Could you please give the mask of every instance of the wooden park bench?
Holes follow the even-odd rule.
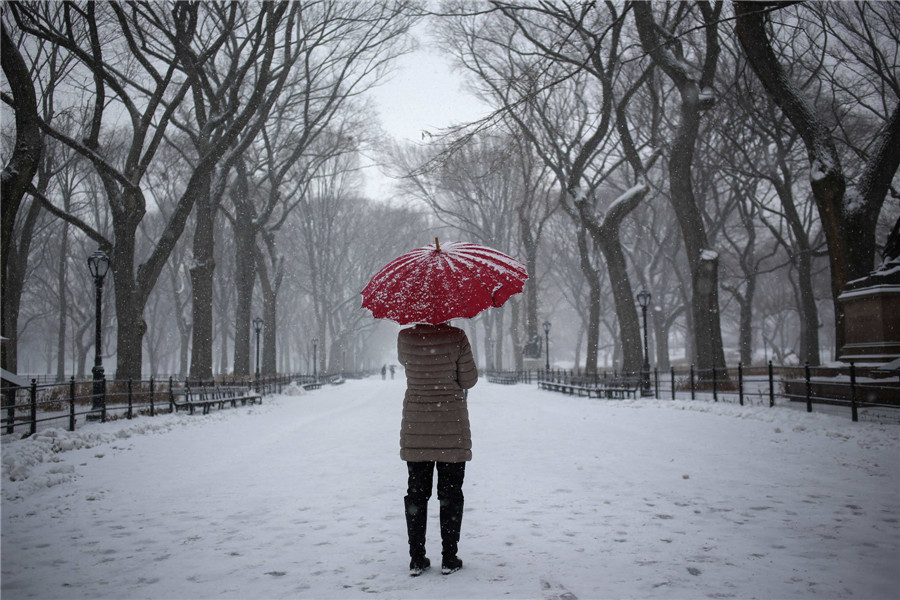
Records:
[[[637,397],[637,392],[639,391],[639,387],[626,386],[620,385],[612,385],[599,388],[604,397],[611,399],[622,399],[629,397],[633,399]]]
[[[517,377],[514,375],[495,373],[488,373],[487,378],[488,382],[506,385],[512,385],[517,383]]]
[[[193,386],[187,385],[181,388],[173,388],[170,393],[170,401],[173,411],[184,410],[193,415],[196,409],[200,408],[205,416],[213,406],[222,409],[229,405],[234,408],[240,403],[241,405],[261,403],[261,394],[256,393],[244,386],[221,386],[217,385],[205,386]]]
[[[636,399],[639,386],[629,385],[628,381],[612,380],[602,381],[592,385],[581,382],[561,382],[545,380],[539,380],[538,385],[542,389],[591,398],[623,399],[628,397]]]
[[[602,388],[592,386],[588,386],[574,383],[567,383],[544,380],[540,380],[538,384],[541,389],[564,393],[571,395],[594,397],[600,398],[603,392]]]

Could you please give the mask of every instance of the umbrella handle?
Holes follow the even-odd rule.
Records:
[[[435,240],[436,252],[440,252],[440,247],[438,239],[438,237],[435,237]]]

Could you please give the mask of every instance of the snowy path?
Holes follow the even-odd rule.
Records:
[[[435,569],[416,579],[408,578],[403,501],[406,468],[397,455],[402,382],[378,379],[329,387],[301,396],[268,398],[263,406],[225,410],[205,416],[174,415],[87,426],[73,434],[57,431],[3,444],[2,598],[557,598],[898,598],[900,587],[900,428],[787,410],[681,401],[601,401],[566,397],[525,386],[478,385],[469,396],[475,455],[466,472],[466,508],[460,552],[466,568],[446,578]],[[436,501],[432,499],[428,545],[432,560],[440,560]]]

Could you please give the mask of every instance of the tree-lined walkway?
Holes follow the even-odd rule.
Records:
[[[900,581],[896,568],[899,552],[900,429],[821,415],[769,408],[680,401],[602,401],[562,396],[528,386],[479,383],[469,396],[475,455],[466,472],[466,508],[460,552],[466,568],[449,577],[433,571],[415,579],[408,577],[402,502],[406,475],[398,444],[403,381],[357,380],[296,396],[269,396],[265,404],[197,416],[178,414],[95,425],[3,444],[2,589],[3,597],[130,598],[305,598],[389,597],[398,598],[834,597],[895,598]],[[432,499],[428,548],[433,558],[438,552],[437,501]]]

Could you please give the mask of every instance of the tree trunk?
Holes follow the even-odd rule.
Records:
[[[626,263],[619,236],[619,232],[623,219],[634,210],[646,196],[650,188],[639,184],[616,199],[604,217],[602,223],[597,224],[584,204],[578,207],[582,219],[588,227],[594,241],[603,253],[611,286],[619,327],[619,337],[623,351],[623,372],[630,374],[640,373],[643,361],[640,324],[635,303],[635,298],[628,276]]]
[[[900,160],[900,104],[896,105],[879,137],[850,198],[845,198],[847,183],[829,126],[819,117],[813,105],[788,78],[771,46],[765,26],[766,12],[760,10],[760,2],[735,2],[736,34],[747,60],[769,94],[805,141],[810,165],[810,184],[829,250],[832,295],[835,313],[835,340],[837,353],[842,348],[844,337],[844,314],[837,299],[850,281],[867,276],[874,266],[876,245],[875,225]]]
[[[604,231],[598,242],[603,252],[611,285],[614,303],[619,326],[619,336],[623,351],[622,371],[627,374],[633,374],[640,373],[643,361],[642,347],[639,317],[635,305],[635,296],[628,278],[626,262],[618,236],[618,228],[613,231]]]
[[[127,233],[127,228],[122,226],[122,235],[119,234],[120,227],[115,228],[117,241],[115,251],[111,257],[110,271],[112,275],[114,291],[117,322],[116,371],[114,377],[118,379],[140,378],[142,362],[142,340],[146,330],[146,325],[142,317],[143,304],[139,302],[134,278],[132,272],[134,262],[134,229]]]
[[[505,311],[498,311],[495,315],[495,325],[493,329],[495,336],[495,357],[494,368],[502,371],[504,363],[504,337],[504,331]]]
[[[669,348],[668,337],[670,326],[665,318],[661,317],[657,311],[652,311],[649,317],[649,322],[653,330],[653,337],[655,341],[656,359],[656,363],[661,372],[669,370],[670,366]]]
[[[525,263],[531,282],[524,287],[524,340],[529,341],[540,337],[538,314],[538,300],[536,279],[537,267],[538,243],[531,231],[530,223],[524,202],[518,212],[522,243],[525,253]],[[520,356],[523,348],[517,348],[517,352]]]
[[[591,375],[597,373],[599,334],[600,329],[601,287],[599,274],[590,262],[590,253],[587,233],[583,227],[579,227],[577,234],[581,268],[589,287],[589,314],[586,346],[585,373]]]
[[[512,301],[510,306],[511,314],[510,333],[512,340],[512,348],[514,359],[513,370],[521,370],[524,368],[523,347],[520,333],[521,329],[521,304],[518,300]]]
[[[677,86],[681,98],[680,119],[669,154],[669,172],[670,200],[679,222],[691,273],[691,309],[693,324],[693,342],[697,365],[703,378],[710,375],[712,367],[724,371],[725,365],[718,302],[718,255],[710,249],[705,225],[693,191],[692,170],[695,147],[699,129],[701,112],[705,107],[701,89],[701,81],[712,82],[718,51],[714,21],[706,26],[706,53],[701,80],[688,73],[684,61],[678,61],[660,41],[659,27],[653,19],[650,3],[634,3],[634,15],[642,45],[656,64],[660,66]]]
[[[66,329],[68,316],[67,271],[68,257],[68,223],[63,222],[60,243],[60,252],[57,270],[57,283],[59,302],[58,311],[57,350],[56,379],[61,382],[65,380]]]
[[[251,372],[250,365],[252,306],[253,288],[256,277],[255,262],[253,255],[254,237],[248,234],[246,228],[242,228],[236,225],[234,232],[236,259],[235,274],[236,296],[234,339],[234,362],[233,369],[236,376],[248,376]]]
[[[193,254],[190,272],[192,287],[192,337],[190,378],[196,380],[212,379],[213,323],[213,279],[215,268],[214,248],[215,240],[215,223],[217,203],[212,196],[211,183],[211,174],[207,174],[199,187],[195,201],[196,219],[193,243]]]
[[[33,235],[41,210],[40,204],[36,201],[31,201],[20,230],[14,233],[13,238],[9,245],[9,254],[7,268],[7,277],[5,286],[2,290],[2,302],[6,309],[3,314],[5,335],[10,341],[2,344],[6,363],[4,368],[16,374],[18,368],[17,337],[19,311],[27,273],[27,263]]]
[[[4,23],[0,29],[0,59],[3,71],[9,83],[14,105],[16,137],[12,153],[0,176],[0,196],[2,200],[2,223],[0,231],[0,288],[2,295],[0,302],[0,335],[10,340],[0,345],[0,366],[13,372],[17,372],[17,342],[18,304],[20,300],[21,284],[17,294],[12,294],[16,285],[10,285],[9,269],[16,218],[27,187],[37,171],[43,151],[43,138],[38,126],[39,117],[34,87],[27,67],[15,44],[8,34]],[[20,260],[27,261],[27,253]]]
[[[744,365],[748,366],[752,364],[753,338],[753,313],[752,306],[756,281],[754,277],[747,280],[747,289],[742,296],[734,296],[738,301],[740,310],[739,321],[739,348],[740,362]]]
[[[801,363],[808,363],[813,366],[817,366],[821,364],[819,344],[819,318],[812,278],[812,258],[810,249],[806,248],[800,251],[797,262],[798,272],[799,302],[801,326],[801,334],[800,357]]]
[[[265,291],[263,295],[264,331],[262,358],[262,373],[269,375],[277,373],[276,363],[277,299],[277,288],[273,288]]]

